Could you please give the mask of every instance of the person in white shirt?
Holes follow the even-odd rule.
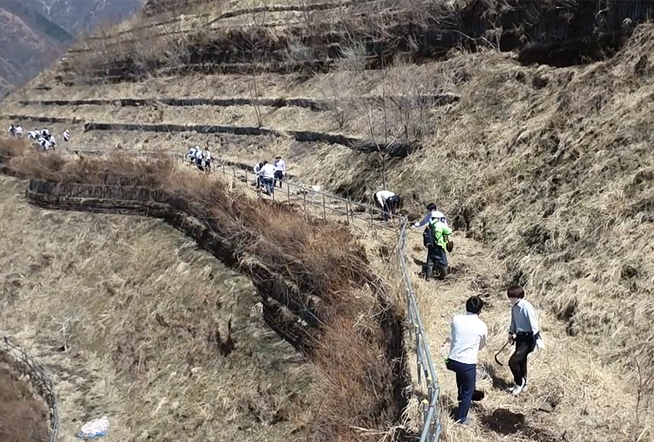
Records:
[[[458,395],[459,407],[457,423],[465,425],[470,423],[468,416],[471,405],[476,383],[476,365],[478,361],[478,353],[485,347],[488,334],[487,325],[478,317],[483,307],[483,302],[478,296],[472,296],[466,302],[466,315],[455,315],[451,324],[451,341],[450,350],[446,364],[448,370],[455,372]]]
[[[437,210],[436,204],[430,203],[427,207],[428,212],[422,220],[418,222],[414,223],[413,228],[419,228],[427,225],[430,221],[435,219],[442,222],[447,226],[448,225],[446,219],[445,215],[441,212]]]
[[[524,299],[524,290],[518,286],[512,286],[507,291],[507,296],[512,304],[511,317],[511,321],[508,339],[509,343],[515,343],[515,350],[509,361],[509,366],[512,372],[514,379],[514,384],[508,391],[516,396],[526,390],[527,384],[527,360],[528,356],[536,347],[540,348],[544,347],[543,341],[541,337],[535,310],[531,303]]]
[[[377,191],[374,196],[377,206],[382,209],[382,216],[384,221],[389,221],[389,213],[395,215],[400,206],[400,199],[398,195],[391,191],[385,190]]]
[[[42,150],[46,151],[50,150],[51,146],[51,143],[44,137],[40,137],[38,141],[40,145]]]
[[[15,129],[15,136],[18,137],[22,137],[23,133],[23,128],[20,126],[16,126]]]
[[[50,135],[50,133],[48,129],[44,128],[41,133],[43,137],[47,139]]]
[[[261,179],[261,169],[264,165],[265,161],[264,162],[260,162],[256,164],[253,168],[255,175],[256,179],[255,183],[256,185],[256,189],[257,189],[261,188],[262,184]]]
[[[275,187],[278,181],[279,182],[279,186],[281,189],[282,185],[282,180],[284,177],[286,173],[286,167],[285,163],[282,159],[281,156],[277,155],[275,159],[274,166],[276,170],[275,175]]]
[[[199,147],[200,146],[189,147],[188,158],[189,161],[192,165],[195,161],[196,153],[196,151]]]
[[[69,130],[66,129],[63,133],[62,135],[65,142],[69,142],[71,138],[71,134]]]
[[[205,168],[208,172],[211,169],[212,157],[209,147],[206,147],[203,154],[204,156],[204,162]]]
[[[56,150],[56,140],[55,138],[51,133],[48,138],[47,136],[47,140],[50,144],[53,150]]]
[[[199,146],[195,146],[195,162],[196,166],[200,169],[202,168],[203,152],[201,148]]]
[[[274,186],[275,172],[276,170],[274,165],[266,162],[265,161],[260,171],[261,176],[261,180],[265,191],[268,195],[273,195],[274,191]]]

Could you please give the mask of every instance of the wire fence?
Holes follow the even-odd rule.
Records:
[[[426,388],[427,396],[422,402],[423,416],[423,425],[420,437],[420,442],[433,442],[439,439],[442,429],[439,413],[438,402],[440,391],[437,374],[434,366],[430,348],[428,342],[412,284],[406,261],[407,233],[408,223],[405,218],[401,220],[398,248],[398,256],[406,298],[406,308],[408,319],[410,323],[409,331],[415,342],[418,383],[421,387]]]
[[[27,353],[17,345],[11,342],[9,337],[5,336],[0,339],[0,352],[6,353],[17,363],[17,367],[21,370],[23,374],[29,377],[31,383],[37,391],[40,396],[44,399],[49,409],[50,442],[55,442],[58,434],[59,424],[58,405],[54,385],[49,375],[43,366],[36,362],[34,358]]]
[[[364,221],[374,228],[380,228],[384,230],[397,230],[394,226],[382,221],[384,216],[384,210],[375,206],[355,201],[318,190],[313,186],[302,183],[291,181],[286,177],[281,183],[281,187],[277,187],[271,196],[272,200],[288,202],[302,207],[305,213],[310,213],[326,221],[329,213],[345,218],[348,225],[356,220]],[[257,187],[257,176],[251,167],[220,158],[213,157],[211,172],[221,172],[224,177],[231,177],[233,181],[239,181]],[[169,155],[191,166],[196,167],[194,162],[189,162],[187,155],[183,153],[157,150],[123,149],[119,151],[137,155]],[[79,150],[79,154],[88,155],[104,155],[109,153],[105,150],[85,150]],[[396,222],[401,218],[391,213],[387,213],[388,219]]]
[[[306,213],[314,213],[325,221],[329,212],[345,218],[347,225],[358,220],[368,223],[372,227],[395,231],[394,227],[384,222],[375,222],[382,218],[384,211],[377,207],[362,203],[317,190],[311,186],[282,180],[274,182],[275,186],[279,185],[271,195],[272,200],[283,201],[300,205]],[[239,180],[249,185],[256,186],[258,177],[254,172],[228,165],[226,161],[219,160],[220,164],[218,168],[224,176],[231,176],[234,181]],[[398,219],[395,215],[388,213],[389,220]]]

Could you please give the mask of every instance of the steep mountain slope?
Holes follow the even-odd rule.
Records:
[[[82,31],[95,29],[102,23],[115,23],[132,15],[140,6],[141,0],[0,0],[0,26],[2,30],[0,34],[0,98],[11,87],[20,86],[44,69],[53,61],[57,59]]]
[[[115,24],[130,17],[138,11],[144,0],[37,0],[45,16],[46,15],[54,22],[58,24],[74,35],[78,35],[82,32],[91,32],[96,29],[99,25],[108,25]]]

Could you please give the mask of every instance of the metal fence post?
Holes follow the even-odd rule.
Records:
[[[290,189],[290,185],[287,181],[286,185],[287,187],[287,198],[289,203],[291,202]]]
[[[325,195],[326,194],[322,193],[322,197],[323,215],[323,220],[326,220],[326,202]]]
[[[245,171],[245,183],[248,184],[248,173],[246,168]]]
[[[346,217],[346,221],[347,225],[350,225],[350,216],[349,218],[350,210],[349,212],[350,207],[349,203],[349,199],[347,199],[345,205]]]

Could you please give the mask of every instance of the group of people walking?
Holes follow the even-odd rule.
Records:
[[[488,331],[486,324],[480,319],[484,305],[481,298],[474,296],[466,300],[466,313],[454,316],[451,323],[450,344],[449,354],[445,362],[447,369],[454,372],[456,376],[457,396],[459,407],[456,419],[459,424],[468,425],[471,421],[468,416],[476,386],[476,379],[478,356],[479,352],[486,346]],[[511,305],[511,321],[508,331],[507,344],[515,344],[515,349],[509,360],[509,366],[513,376],[513,384],[507,392],[516,396],[527,390],[527,358],[537,348],[545,348],[541,335],[534,307],[525,298],[525,293],[523,288],[519,286],[510,286],[507,291],[507,297]]]
[[[212,154],[208,146],[204,150],[200,146],[196,145],[189,148],[187,158],[190,164],[195,164],[198,169],[205,171],[210,171],[212,166],[213,158]]]
[[[35,129],[27,132],[27,138],[36,142],[40,149],[40,150],[45,151],[56,150],[57,144],[55,136],[49,129],[45,128],[42,129],[36,128]],[[10,124],[9,131],[10,137],[15,138],[21,138],[23,135],[23,130],[22,126]],[[71,138],[71,132],[67,129],[62,133],[62,137],[65,142],[69,142]]]
[[[272,164],[265,160],[255,164],[253,168],[256,179],[255,184],[257,189],[261,189],[268,195],[272,196],[278,183],[280,188],[282,187],[282,182],[286,176],[286,164],[280,155],[278,155]]]
[[[466,313],[454,316],[451,323],[450,348],[448,356],[445,361],[447,369],[456,373],[458,412],[456,419],[459,424],[468,425],[471,421],[468,416],[476,386],[476,368],[479,353],[486,345],[488,334],[487,326],[480,318],[484,305],[481,298],[474,296],[466,300]],[[511,305],[511,322],[508,328],[507,345],[515,343],[515,349],[509,360],[509,366],[513,376],[513,384],[507,392],[515,396],[527,390],[527,358],[535,349],[544,347],[534,307],[525,298],[524,288],[512,285],[507,291],[506,295]],[[414,230],[425,226],[423,233],[423,243],[427,250],[427,257],[424,272],[427,279],[431,279],[432,274],[440,279],[445,278],[449,272],[447,253],[453,251],[453,242],[449,239],[453,232],[449,226],[446,217],[433,202],[427,205],[427,214],[413,225]],[[375,193],[375,204],[381,209],[383,220],[388,221],[391,216],[397,215],[401,205],[401,198],[392,191],[382,190]]]

